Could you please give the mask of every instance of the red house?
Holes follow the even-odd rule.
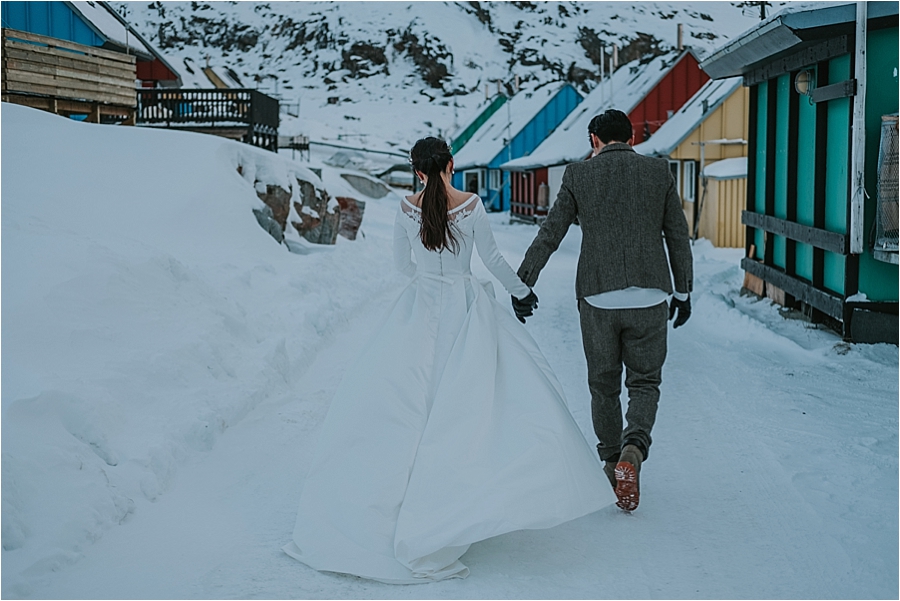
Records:
[[[511,216],[531,222],[546,215],[558,192],[566,165],[589,157],[591,151],[587,128],[592,118],[610,108],[615,108],[628,114],[634,126],[636,144],[649,139],[653,133],[710,79],[700,68],[698,60],[691,49],[681,51],[675,50],[656,57],[644,64],[634,61],[618,68],[611,77],[601,82],[543,143],[527,156],[504,163],[500,169],[510,172],[511,190]]]

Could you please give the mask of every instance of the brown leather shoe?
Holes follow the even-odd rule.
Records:
[[[615,472],[617,461],[613,460],[605,461],[603,470],[608,478],[614,491],[617,486],[617,482]]]
[[[617,506],[626,511],[634,511],[639,505],[639,475],[643,456],[639,448],[634,445],[625,445],[622,451],[614,472],[616,481],[615,493],[618,499]]]

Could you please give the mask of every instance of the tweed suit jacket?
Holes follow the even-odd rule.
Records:
[[[675,289],[681,293],[691,293],[693,280],[692,257],[688,228],[674,180],[666,160],[639,155],[627,143],[613,143],[604,147],[598,155],[586,161],[571,164],[566,168],[557,198],[523,260],[517,274],[529,286],[533,286],[551,254],[555,252],[576,217],[581,226],[583,235],[576,279],[576,295],[578,299],[606,292],[633,287],[660,289],[670,293]]]

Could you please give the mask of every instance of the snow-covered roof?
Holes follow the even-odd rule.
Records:
[[[725,101],[733,93],[742,86],[742,77],[734,77],[722,80],[710,80],[696,93],[646,141],[635,146],[635,151],[642,155],[662,156],[669,155],[701,124],[703,120]]]
[[[793,2],[749,29],[739,36],[732,38],[701,62],[700,67],[712,78],[717,79],[749,73],[760,62],[769,58],[789,51],[796,52],[819,41],[819,37],[805,32],[830,28],[834,32],[846,33],[856,19],[856,3],[826,2]],[[866,2],[867,19],[891,17],[895,19],[898,12],[898,2]]]
[[[523,170],[583,160],[591,151],[588,134],[588,126],[593,117],[612,107],[629,114],[660,81],[687,51],[680,52],[676,50],[659,56],[642,66],[637,60],[623,65],[615,71],[610,79],[599,84],[572,112],[551,135],[530,154],[503,164],[501,168],[507,170]]]
[[[468,112],[466,118],[461,122],[462,124],[455,129],[449,137],[450,140],[454,140],[464,133],[482,114],[492,103],[496,97],[483,101],[476,106],[475,108]]]
[[[748,168],[747,157],[739,157],[735,158],[729,158],[717,161],[706,166],[703,171],[702,175],[714,180],[722,180],[743,178],[747,177]]]
[[[534,90],[522,90],[508,101],[482,125],[463,148],[454,157],[455,169],[461,169],[488,165],[503,149],[550,101],[558,93],[568,84],[547,85]]]
[[[143,43],[137,35],[119,19],[111,13],[113,9],[104,3],[89,1],[76,1],[68,3],[89,22],[105,37],[112,42],[152,58],[155,53]]]
[[[208,67],[202,66],[189,57],[185,57],[182,62],[183,66],[181,70],[183,83],[181,87],[188,88],[194,88],[205,89],[219,87],[213,78],[217,79],[227,87],[233,89],[240,89],[245,87],[242,82],[236,79],[230,74],[234,71],[228,67],[217,64],[210,64]],[[207,69],[212,73],[212,77],[208,74]]]

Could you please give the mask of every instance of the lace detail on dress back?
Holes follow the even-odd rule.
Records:
[[[473,194],[470,198],[460,205],[447,212],[452,223],[458,224],[467,217],[474,213],[473,202],[478,196]],[[401,208],[403,213],[420,227],[422,222],[421,208],[413,204],[404,196]]]

